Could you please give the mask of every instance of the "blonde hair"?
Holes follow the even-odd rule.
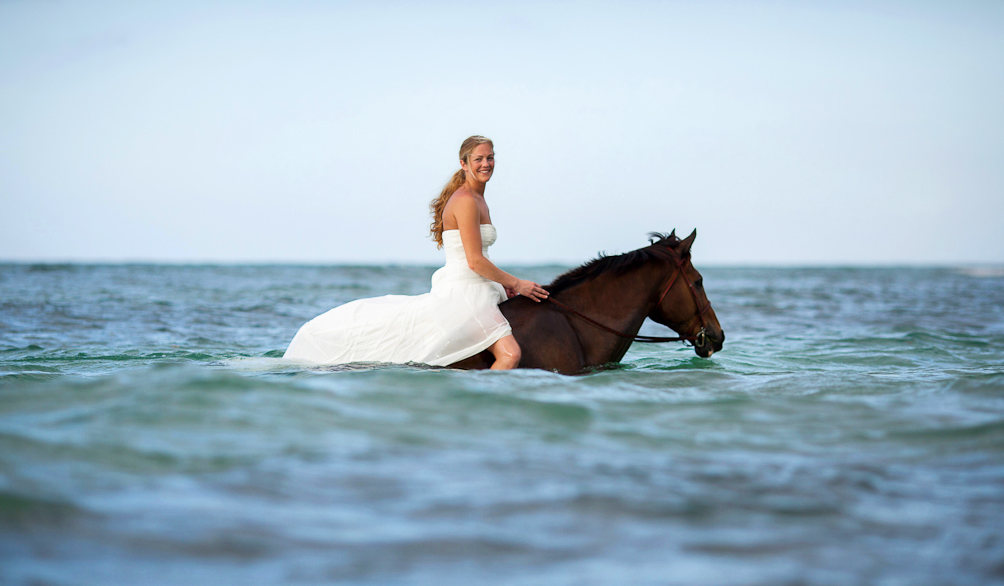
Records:
[[[465,172],[461,167],[444,187],[439,196],[430,202],[430,210],[433,216],[433,221],[430,226],[430,232],[433,238],[437,243],[437,248],[442,248],[443,244],[442,236],[443,228],[443,213],[449,199],[465,182]],[[459,151],[459,159],[470,165],[469,159],[474,149],[480,145],[487,144],[493,149],[494,147],[492,141],[484,136],[474,135],[464,140]]]

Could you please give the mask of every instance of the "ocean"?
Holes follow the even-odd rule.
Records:
[[[703,360],[682,344],[634,345],[621,365],[574,377],[541,371],[471,372],[416,366],[305,368],[284,363],[280,356],[300,324],[330,308],[361,296],[426,293],[434,267],[0,264],[0,583],[14,585],[209,584],[788,585],[1004,585],[1004,271],[999,268],[701,268],[706,291],[727,336],[723,352]],[[568,267],[513,267],[518,275],[546,283]],[[641,333],[666,336],[667,329],[648,322]]]

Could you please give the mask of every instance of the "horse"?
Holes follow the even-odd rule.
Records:
[[[519,368],[544,369],[566,374],[575,374],[620,361],[633,341],[652,342],[683,340],[692,342],[696,355],[707,358],[722,348],[725,336],[703,288],[703,277],[691,264],[690,249],[696,237],[696,230],[681,241],[673,230],[672,234],[650,233],[650,245],[621,255],[599,257],[559,276],[547,287],[549,298],[538,303],[521,296],[510,298],[498,306],[511,326],[522,353]],[[660,338],[636,335],[647,317],[682,334],[674,338]],[[485,369],[492,365],[494,358],[491,352],[485,351],[449,366],[460,369]]]

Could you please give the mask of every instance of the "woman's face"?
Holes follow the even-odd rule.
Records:
[[[490,144],[479,144],[473,151],[469,157],[468,161],[461,161],[462,167],[466,173],[471,174],[476,181],[483,183],[487,182],[492,175],[494,167],[494,153]]]

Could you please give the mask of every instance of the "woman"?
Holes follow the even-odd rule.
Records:
[[[361,362],[423,363],[444,367],[488,349],[496,357],[492,369],[510,369],[518,366],[521,354],[510,327],[497,306],[509,296],[519,294],[537,301],[547,298],[547,292],[539,284],[517,278],[499,269],[488,259],[487,249],[497,239],[484,194],[494,169],[493,143],[483,136],[472,136],[464,141],[460,150],[460,168],[430,206],[433,214],[431,231],[440,248],[445,248],[446,264],[433,275],[431,293],[415,296],[392,295],[354,301],[328,311],[301,326],[283,357],[299,361],[326,364]]]

